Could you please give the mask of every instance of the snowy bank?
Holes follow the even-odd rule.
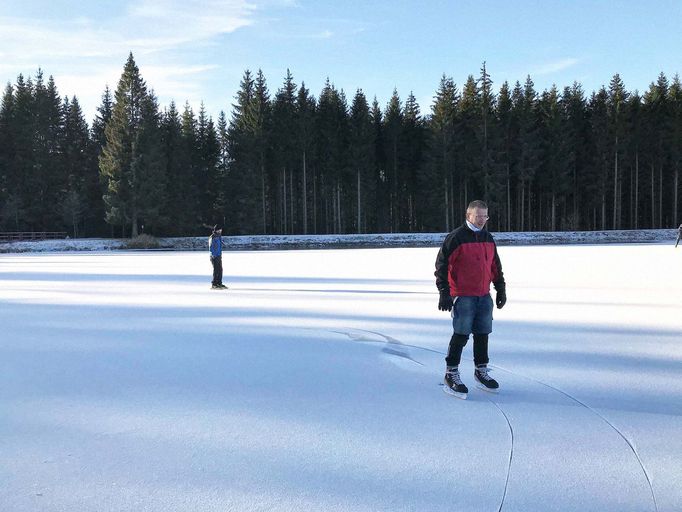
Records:
[[[301,235],[224,236],[225,250],[258,250],[366,248],[401,247],[435,247],[441,244],[447,233],[388,233],[384,234]],[[505,232],[493,233],[498,245],[551,245],[574,244],[635,243],[651,243],[674,242],[676,234],[674,229],[649,230],[578,231],[570,232]],[[129,239],[66,239],[60,240],[26,241],[0,243],[0,253],[43,252],[88,251],[99,251],[129,249]],[[207,250],[207,236],[205,237],[179,237],[159,239],[159,247],[163,250]]]

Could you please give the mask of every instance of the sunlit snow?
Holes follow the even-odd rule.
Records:
[[[211,291],[208,254],[201,252],[80,252],[0,255],[0,510],[12,511],[582,511],[679,511],[682,501],[682,249],[668,244],[599,246],[499,247],[507,283],[508,305],[496,313],[489,354],[501,391],[495,396],[474,388],[470,343],[461,369],[471,395],[466,402],[443,394],[440,385],[451,327],[449,315],[438,311],[433,272],[437,248],[234,252],[223,254],[227,291]]]

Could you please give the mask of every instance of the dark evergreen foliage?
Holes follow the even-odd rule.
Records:
[[[99,158],[100,171],[106,186],[104,197],[107,222],[113,226],[120,226],[124,234],[129,225],[131,237],[136,237],[145,224],[153,230],[161,224],[162,205],[165,197],[165,176],[163,170],[163,157],[161,142],[160,116],[156,99],[147,89],[132,55],[130,54],[117,88],[111,118],[105,129],[106,143]]]
[[[200,235],[217,223],[224,225],[226,234],[354,233],[451,230],[461,221],[467,202],[477,197],[489,202],[491,230],[579,230],[677,227],[682,217],[679,197],[682,160],[682,85],[676,75],[671,82],[661,73],[645,92],[629,91],[616,73],[605,87],[586,96],[580,84],[537,92],[531,77],[513,86],[504,82],[497,92],[484,62],[478,77],[469,76],[461,90],[444,74],[428,111],[424,113],[411,93],[403,101],[396,89],[384,109],[358,89],[351,101],[328,80],[317,98],[288,71],[272,99],[263,73],[245,72],[229,120],[223,112],[215,123],[202,105],[196,116],[187,103],[181,113],[173,102],[161,113],[154,93],[148,90],[131,53],[115,92],[106,87],[90,130],[77,98],[60,98],[54,80],[39,70],[33,78],[19,75],[15,84],[6,84],[0,106],[0,230],[61,230],[73,236],[134,235],[143,229],[156,235]]]
[[[373,208],[377,199],[377,177],[375,171],[375,149],[376,143],[371,114],[368,102],[362,90],[358,89],[355,95],[350,109],[349,124],[349,144],[348,153],[351,171],[355,177],[354,183],[350,186],[354,192],[349,200],[354,212],[350,221],[352,227],[351,231],[358,233],[366,233],[375,224]]]

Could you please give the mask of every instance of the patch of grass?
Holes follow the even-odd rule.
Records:
[[[160,244],[157,238],[147,234],[141,234],[127,242],[127,249],[156,249],[160,247]]]

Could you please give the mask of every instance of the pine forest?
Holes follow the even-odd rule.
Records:
[[[579,83],[537,92],[530,76],[522,83],[494,85],[485,64],[461,86],[443,74],[430,106],[419,106],[412,93],[402,98],[396,89],[386,106],[357,89],[351,98],[328,80],[316,96],[289,72],[272,90],[262,72],[244,72],[228,116],[223,112],[214,120],[203,106],[195,113],[189,104],[161,106],[130,54],[115,90],[105,87],[95,119],[88,125],[77,97],[61,98],[52,76],[46,80],[41,70],[29,78],[19,75],[15,84],[6,84],[0,108],[0,231],[64,231],[75,237],[133,237],[143,232],[158,236],[204,236],[215,223],[224,225],[224,234],[324,234],[402,232],[446,232],[462,223],[467,202],[478,198],[488,202],[491,231],[546,231],[672,228],[682,220],[679,198],[682,161],[682,85],[677,75],[669,80],[662,72],[645,91],[628,91],[617,73],[606,86],[588,93]]]

